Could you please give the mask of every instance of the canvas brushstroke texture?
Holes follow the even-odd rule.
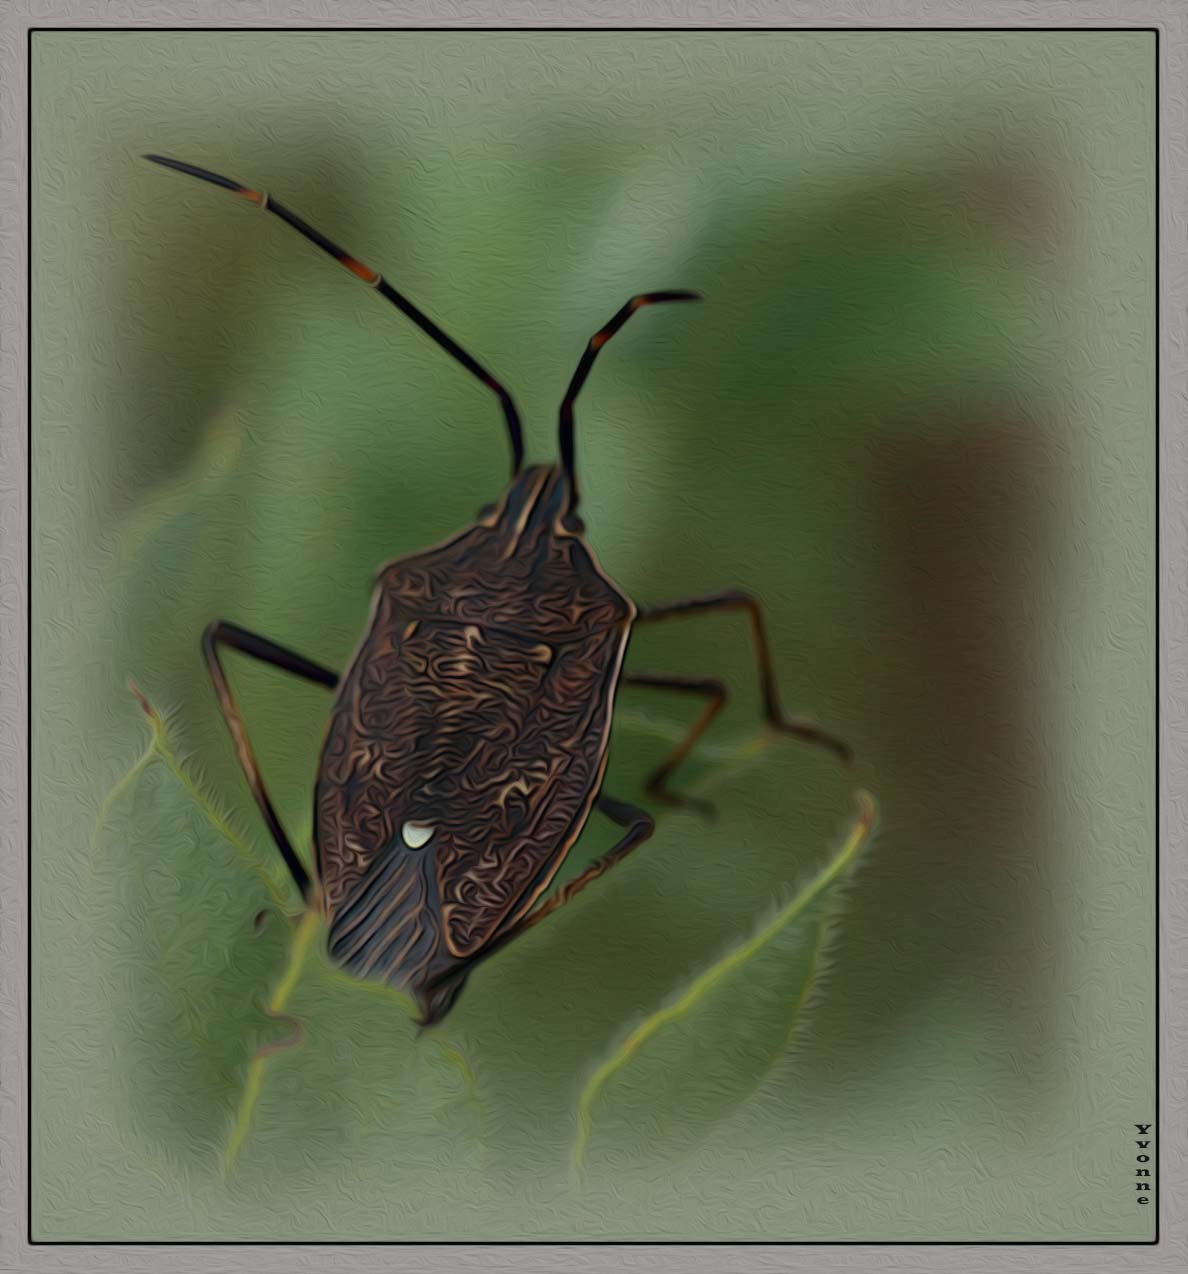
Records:
[[[33,41],[34,1237],[52,1239],[1146,1239],[1153,1221],[1134,1201],[1132,1126],[1153,1116],[1154,636],[1154,36],[1134,34],[39,34]],[[601,564],[638,600],[746,586],[764,599],[785,704],[835,727],[857,750],[853,774],[791,740],[760,746],[753,657],[738,617],[637,633],[628,658],[638,670],[724,679],[733,695],[686,781],[714,798],[717,821],[657,809],[658,835],[572,905],[481,968],[441,1032],[419,1037],[397,1004],[329,967],[251,803],[201,661],[200,632],[222,616],[329,663],[348,659],[362,632],[375,567],[449,536],[499,495],[507,470],[497,408],[432,343],[283,227],[139,160],[144,151],[171,153],[264,187],[399,285],[516,392],[533,460],[553,458],[557,407],[584,342],[629,295],[652,288],[695,287],[701,307],[635,321],[604,352],[581,401],[584,515]],[[240,659],[230,672],[277,805],[305,849],[325,694]],[[882,824],[823,927],[804,909],[699,1000],[684,1047],[654,1056],[630,1034],[775,921],[846,852],[858,784],[877,794]],[[622,692],[606,785],[631,796],[690,722],[688,706]],[[739,1019],[784,1039],[752,1092],[724,1093]],[[571,876],[609,847],[614,831],[591,824],[565,869]]]

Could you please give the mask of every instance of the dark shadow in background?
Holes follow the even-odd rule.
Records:
[[[854,685],[865,705],[866,762],[861,776],[881,797],[884,831],[848,905],[829,978],[843,996],[825,995],[810,1028],[810,1043],[799,1056],[804,1074],[844,1095],[847,1078],[877,1071],[885,1049],[894,1053],[929,999],[964,996],[974,1046],[1013,1074],[1022,1101],[1045,1089],[1058,1059],[1053,975],[1057,921],[1052,880],[1062,875],[1064,851],[1052,801],[1066,745],[1045,682],[1043,635],[1051,616],[1043,582],[1061,558],[1060,531],[1051,514],[1063,479],[1037,421],[1007,402],[974,408],[956,402],[933,435],[918,421],[911,437],[891,426],[868,450],[863,490],[882,536],[870,548],[883,578],[882,605],[867,619],[867,640],[876,644],[887,676],[865,668]]]

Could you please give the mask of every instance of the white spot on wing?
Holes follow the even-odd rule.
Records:
[[[415,823],[410,821],[403,824],[401,831],[402,838],[408,847],[412,849],[418,849],[422,847],[430,840],[434,833],[434,826]]]

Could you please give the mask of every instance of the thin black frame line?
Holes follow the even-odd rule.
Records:
[[[589,1246],[737,1247],[754,1246],[808,1247],[891,1246],[958,1247],[1143,1247],[1160,1245],[1162,1187],[1160,1013],[1161,968],[1159,891],[1161,882],[1160,735],[1161,728],[1159,619],[1161,596],[1160,514],[1161,384],[1161,78],[1161,26],[1052,27],[585,27],[28,27],[26,38],[26,374],[27,464],[26,468],[27,666],[26,723],[26,1161],[29,1169],[26,1185],[27,1243],[32,1247],[132,1246],[139,1247],[250,1247]],[[1155,38],[1154,148],[1155,392],[1155,806],[1156,812],[1154,918],[1155,942],[1155,1074],[1154,1123],[1156,1145],[1155,1234],[1150,1240],[786,1240],[771,1239],[733,1240],[437,1240],[43,1240],[33,1237],[32,1204],[33,1161],[32,1148],[32,788],[33,784],[32,635],[33,526],[32,333],[32,57],[34,33],[42,32],[195,32],[272,32],[319,33],[393,31],[408,33],[509,32],[674,32],[859,33],[873,32],[954,33],[976,32],[1061,33],[1104,32],[1153,34]]]
[[[918,27],[909,25],[869,27],[837,26],[741,26],[727,27],[681,26],[660,27],[654,26],[416,26],[205,26],[169,27],[89,26],[31,26],[28,32],[80,33],[181,33],[202,32],[225,33],[310,33],[314,34],[396,32],[404,34],[429,33],[557,33],[564,34],[609,33],[636,34],[640,33],[717,34],[724,32],[738,33],[875,34],[903,33],[922,34],[1000,33],[1116,33],[1147,32],[1159,35],[1163,28],[1157,25],[1133,25],[1058,27],[1022,26],[988,26]]]
[[[1162,442],[1161,417],[1161,276],[1161,158],[1160,154],[1161,102],[1161,39],[1158,29],[1155,34],[1154,125],[1154,263],[1155,341],[1154,377],[1155,403],[1155,592],[1154,600],[1155,724],[1155,830],[1154,921],[1155,970],[1154,990],[1155,1060],[1154,1127],[1156,1144],[1155,1219],[1154,1244],[1161,1240],[1162,1177],[1160,1056],[1161,1048],[1161,948],[1160,901],[1162,826],[1160,793],[1161,779],[1161,680],[1160,669],[1161,647],[1160,635],[1161,524],[1160,453]]]
[[[646,1239],[625,1237],[607,1240],[524,1239],[362,1240],[262,1240],[258,1239],[170,1240],[119,1239],[111,1240],[33,1240],[30,1246],[65,1247],[345,1247],[372,1248],[413,1247],[619,1247],[784,1247],[957,1247],[1144,1247],[1157,1245],[1157,1239],[1143,1240],[994,1240],[972,1241],[940,1240],[867,1240],[743,1239],[702,1240]]]
[[[33,1171],[32,1040],[32,1017],[33,1013],[32,970],[33,877],[32,873],[33,743],[33,616],[32,603],[33,581],[33,466],[34,453],[32,402],[33,391],[32,364],[32,291],[33,247],[32,198],[32,67],[33,33],[31,29],[27,35],[26,84],[26,407],[26,539],[26,671],[26,929],[26,1150],[27,1238],[31,1246],[38,1242],[33,1238],[32,1217]]]

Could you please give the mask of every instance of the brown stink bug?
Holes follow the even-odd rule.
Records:
[[[560,463],[524,468],[521,424],[510,394],[434,323],[382,278],[266,194],[189,164],[150,154],[153,162],[223,187],[283,220],[376,290],[497,395],[503,409],[512,449],[512,478],[499,503],[438,547],[389,562],[379,573],[366,634],[342,675],[226,621],[210,624],[201,640],[214,685],[253,795],[304,900],[326,914],[330,958],[354,974],[391,983],[414,997],[426,1024],[443,1018],[473,967],[564,904],[653,834],[651,815],[602,791],[614,701],[619,682],[700,696],[707,704],[685,738],[650,777],[648,792],[671,805],[684,803],[667,782],[725,703],[726,688],[717,680],[621,673],[634,625],[725,610],[746,610],[757,657],[765,718],[774,729],[825,745],[848,761],[849,748],[820,729],[782,715],[760,604],[745,592],[731,591],[654,606],[638,607],[603,573],[584,539],[575,470],[573,405],[600,349],[637,310],[649,304],[698,299],[689,291],[652,292],[634,297],[589,341],[560,408]],[[224,645],[330,688],[336,695],[315,780],[313,881],[276,816],[220,659]],[[540,902],[594,808],[625,829],[621,841],[568,884]]]

